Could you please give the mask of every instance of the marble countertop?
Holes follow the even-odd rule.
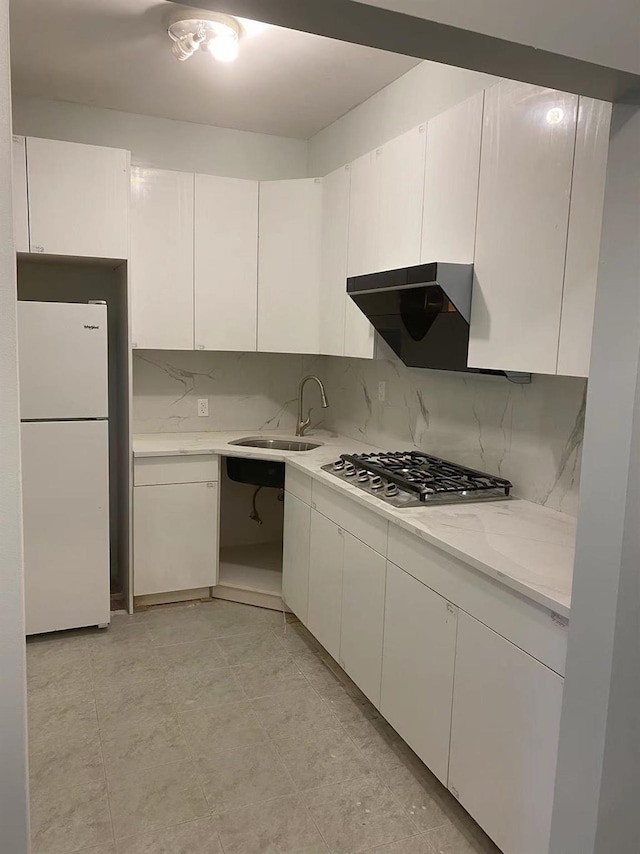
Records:
[[[192,454],[210,454],[284,461],[337,491],[346,492],[357,502],[541,605],[569,618],[575,545],[576,521],[573,517],[522,499],[399,509],[323,471],[321,467],[343,453],[357,453],[378,450],[372,446],[326,431],[316,430],[307,432],[305,439],[322,443],[321,447],[308,452],[281,451],[228,444],[238,438],[259,435],[256,431],[136,434],[133,438],[134,457]],[[277,438],[282,433],[260,432],[260,436]]]

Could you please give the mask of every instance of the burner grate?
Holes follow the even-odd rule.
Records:
[[[459,465],[421,452],[414,451],[402,452],[398,451],[373,454],[345,454],[340,457],[358,469],[363,469],[381,477],[402,489],[416,494],[421,502],[428,501],[431,496],[460,494],[461,498],[468,494],[477,495],[482,493],[498,491],[509,497],[512,486],[511,481]]]

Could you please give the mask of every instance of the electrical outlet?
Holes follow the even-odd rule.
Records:
[[[382,402],[386,401],[387,393],[387,383],[384,381],[379,381],[378,386],[378,400]]]
[[[209,413],[209,403],[208,398],[199,398],[198,401],[198,417],[208,417]]]

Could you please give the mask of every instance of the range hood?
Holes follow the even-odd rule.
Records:
[[[498,374],[518,382],[529,382],[530,376],[498,371],[484,371],[468,367],[468,353],[473,275],[473,264],[466,264],[433,262],[426,264],[347,278],[347,293],[369,320],[382,338],[406,366],[455,371]]]

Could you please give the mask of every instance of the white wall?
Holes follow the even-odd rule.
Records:
[[[322,176],[397,136],[496,82],[496,77],[426,61],[415,67],[317,134],[309,140],[309,176]]]
[[[382,448],[415,447],[477,469],[500,475],[512,481],[515,495],[573,516],[577,515],[586,385],[583,379],[536,376],[530,385],[516,385],[503,378],[408,368],[394,357],[390,360],[373,361],[337,358],[329,358],[323,374],[331,406],[326,414],[330,427],[337,432]],[[381,381],[386,384],[386,401],[378,401],[378,385]]]
[[[28,834],[28,804],[26,762],[26,712],[24,616],[18,390],[16,348],[16,281],[11,204],[11,128],[8,44],[8,0],[0,0],[0,188],[0,336],[0,727],[0,848],[13,854],[27,854],[29,849]]]
[[[14,132],[23,135],[123,148],[132,151],[132,164],[226,176],[268,180],[306,176],[308,146],[305,141],[146,116],[63,102],[26,98],[15,98],[13,106]]]
[[[557,777],[550,854],[608,854],[640,851],[640,822],[637,817],[640,780],[640,378],[640,108],[618,105],[613,110],[586,420],[581,509],[577,531],[576,554]]]
[[[361,3],[395,11],[485,34],[610,67],[640,73],[640,58],[639,41],[640,15],[637,0],[563,0],[559,3],[555,0],[483,0],[473,2],[466,0],[356,0]]]

